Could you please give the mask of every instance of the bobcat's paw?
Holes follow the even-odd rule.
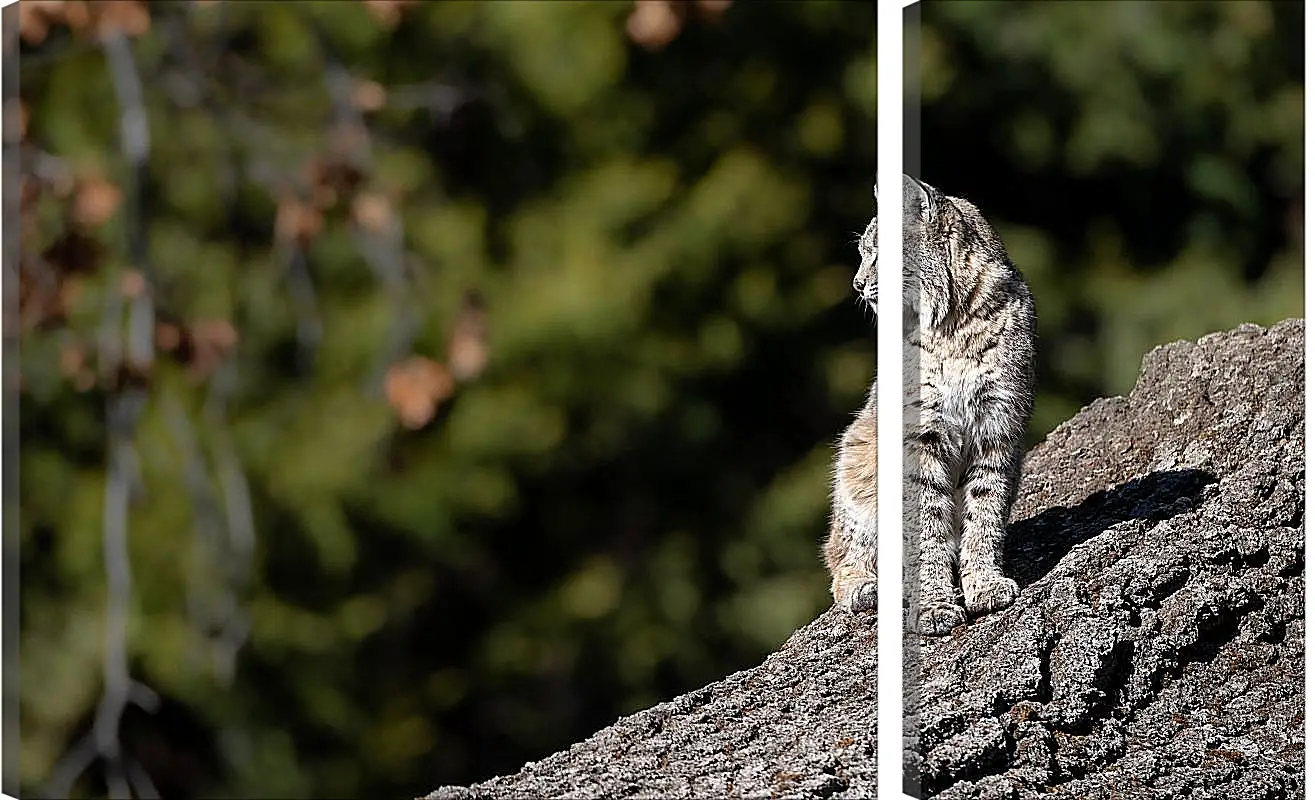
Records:
[[[966,623],[966,614],[964,608],[952,602],[940,601],[931,601],[923,604],[918,613],[914,626],[915,633],[929,636],[940,636],[948,634],[953,628]]]
[[[833,595],[836,605],[855,614],[870,610],[875,611],[877,606],[877,582],[872,579],[856,578],[843,583],[837,583],[833,588]]]
[[[877,581],[867,581],[853,588],[849,596],[848,607],[851,612],[858,613],[869,610],[875,611],[877,607]]]
[[[1016,581],[999,574],[964,582],[964,598],[967,611],[974,616],[978,616],[1007,607],[1016,599],[1020,591]]]

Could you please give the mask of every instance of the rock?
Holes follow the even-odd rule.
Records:
[[[1006,550],[1006,570],[1024,588],[1016,604],[936,639],[908,636],[909,672],[919,678],[906,702],[917,710],[906,721],[906,787],[933,798],[1012,798],[1215,797],[1235,799],[1303,797],[1304,515],[1304,321],[1290,319],[1265,330],[1253,325],[1157,348],[1144,359],[1140,378],[1128,397],[1098,400],[1061,426],[1029,454]],[[876,797],[876,657],[872,619],[832,610],[797,632],[761,665],[622,720],[569,749],[473,787],[442,787],[430,800],[530,797]]]

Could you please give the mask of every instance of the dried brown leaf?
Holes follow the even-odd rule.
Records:
[[[87,3],[82,0],[67,0],[62,4],[62,22],[76,35],[81,35],[90,27],[92,20],[92,15]]]
[[[192,339],[195,346],[200,349],[209,349],[218,353],[227,354],[237,344],[239,337],[237,330],[230,321],[220,318],[198,320],[190,326]]]
[[[732,4],[732,0],[695,0],[700,11],[712,15],[719,15],[725,12]]]
[[[489,356],[487,321],[482,299],[475,292],[469,292],[464,299],[462,308],[458,313],[449,342],[447,359],[450,371],[456,380],[465,381],[477,377],[486,367]]]
[[[20,212],[27,212],[33,210],[37,201],[41,195],[41,183],[35,178],[28,175],[22,175],[20,178],[19,193],[19,200]]]
[[[442,364],[421,356],[413,356],[390,367],[385,378],[385,396],[403,425],[410,429],[418,429],[428,423],[433,417],[439,404],[452,394],[454,387],[453,378]]]
[[[637,44],[649,50],[658,50],[666,46],[679,34],[681,27],[680,15],[668,0],[635,0],[635,5],[627,21],[626,30],[629,37]]]
[[[355,165],[348,163],[342,163],[344,158],[369,147],[370,142],[369,131],[362,125],[353,120],[341,122],[330,129],[328,135],[329,151],[335,155],[334,160],[340,162],[332,166],[340,170],[345,169],[356,170]]]
[[[275,221],[275,235],[279,241],[295,243],[303,247],[323,229],[323,219],[319,210],[291,196],[285,196],[278,204]]]
[[[130,269],[124,272],[120,278],[120,291],[126,298],[134,298],[140,295],[147,287],[145,276],[139,271]]]
[[[377,111],[385,106],[387,99],[387,93],[385,88],[377,82],[370,80],[361,80],[355,84],[352,94],[353,104],[359,109],[365,111]]]
[[[156,344],[159,349],[167,352],[171,352],[175,350],[181,345],[183,336],[182,332],[178,326],[170,323],[159,323],[156,327]]]
[[[102,37],[112,32],[120,32],[129,37],[141,35],[149,30],[151,22],[149,10],[144,0],[118,0],[90,3],[83,0],[25,0],[19,4],[19,28],[22,39],[30,45],[39,45],[44,41],[53,27],[63,26],[76,36],[85,36],[90,33]]]
[[[131,37],[142,35],[150,29],[151,19],[145,3],[141,0],[116,0],[112,2],[96,3],[92,25],[97,36],[104,37],[112,33],[119,32],[126,36]]]
[[[363,229],[371,232],[378,233],[389,230],[394,222],[394,214],[391,204],[387,198],[381,194],[375,193],[361,193],[354,198],[351,211],[353,220]]]
[[[11,142],[16,141],[20,142],[26,140],[29,122],[29,112],[26,104],[21,99],[8,101],[10,108],[16,105],[16,112],[11,115],[13,126],[6,126],[6,140]]]
[[[355,128],[339,129],[338,133],[330,134],[330,149],[334,155],[317,155],[308,161],[304,170],[304,176],[317,206],[321,208],[326,208],[336,202],[339,196],[351,195],[365,179],[364,173],[341,154],[354,144],[367,143],[364,139],[354,138],[360,136],[359,131],[352,133]]]
[[[57,296],[57,313],[63,316],[70,314],[85,289],[84,281],[76,276],[67,276],[60,281]]]
[[[73,210],[74,219],[80,224],[87,227],[98,227],[110,219],[118,208],[122,199],[122,193],[118,186],[100,176],[94,175],[82,178],[76,185]]]
[[[188,374],[194,380],[200,381],[208,377],[221,362],[230,355],[238,341],[238,332],[228,320],[217,318],[196,320],[188,325],[186,339],[190,346],[191,358],[188,364]]]
[[[60,373],[66,377],[74,377],[86,367],[86,351],[79,343],[68,342],[61,345],[59,352],[59,365]]]
[[[400,22],[404,9],[416,4],[416,0],[362,0],[366,8],[384,27],[395,28]]]
[[[20,37],[30,45],[39,45],[44,41],[52,25],[61,23],[63,16],[64,0],[26,0],[18,4]]]

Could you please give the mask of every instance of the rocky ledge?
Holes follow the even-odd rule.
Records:
[[[1252,325],[1152,350],[1130,396],[1095,401],[1029,453],[1007,547],[1006,570],[1024,589],[1016,604],[937,639],[909,636],[907,674],[917,676],[906,740],[906,790],[930,798],[1125,798],[1216,797],[1237,800],[1303,797],[1304,713],[1304,321],[1288,320],[1265,329]],[[622,720],[571,748],[474,787],[440,787],[429,800],[573,797],[876,797],[876,656],[872,620],[831,610],[800,630],[762,664]]]

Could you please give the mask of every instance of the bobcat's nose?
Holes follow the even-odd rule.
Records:
[[[877,296],[877,288],[874,275],[866,272],[862,272],[853,278],[852,285],[857,296],[865,302],[875,304]]]

